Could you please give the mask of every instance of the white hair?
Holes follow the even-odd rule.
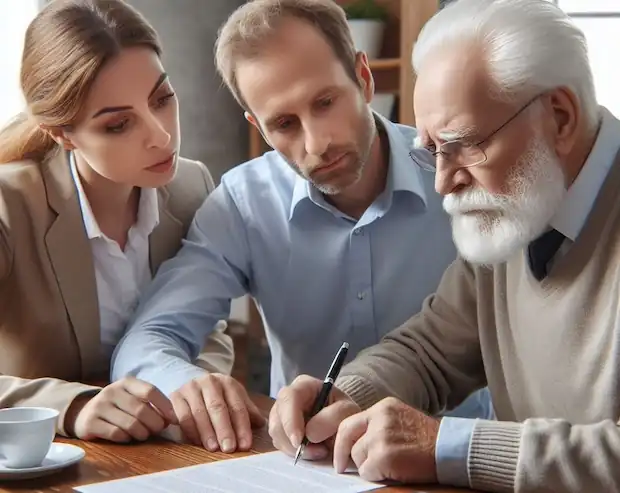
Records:
[[[532,97],[539,93],[559,87],[566,87],[573,91],[578,99],[587,125],[593,131],[599,123],[599,106],[597,102],[584,34],[559,7],[546,0],[456,0],[438,12],[423,28],[414,47],[412,58],[414,72],[419,73],[423,64],[438,50],[470,42],[481,48],[496,87],[492,89],[495,98],[509,102],[520,96]]]

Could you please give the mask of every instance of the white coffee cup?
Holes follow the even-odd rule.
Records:
[[[50,449],[55,436],[56,424],[59,414],[57,410],[39,407],[16,407],[0,409],[0,465],[11,468],[30,468],[40,466]]]

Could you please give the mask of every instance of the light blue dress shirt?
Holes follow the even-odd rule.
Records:
[[[323,378],[342,341],[350,342],[349,360],[420,310],[423,299],[435,290],[446,267],[456,256],[448,217],[443,211],[441,197],[434,191],[434,175],[418,169],[409,156],[416,130],[396,124],[377,116],[389,139],[390,155],[386,188],[357,222],[328,204],[321,193],[294,172],[278,153],[273,151],[226,172],[219,187],[206,200],[197,213],[184,245],[175,257],[163,263],[147,291],[112,359],[112,380],[131,374],[155,385],[168,394],[204,372],[191,364],[217,321],[228,317],[232,299],[248,293],[256,300],[265,325],[272,357],[271,396],[301,373]],[[474,396],[463,406],[468,416],[488,415],[490,405],[486,394]]]
[[[566,239],[559,252],[559,256],[574,242],[584,225],[606,177],[620,149],[620,122],[605,108],[601,108],[602,121],[595,144],[580,173],[569,189],[558,211],[551,221],[551,227],[565,235]],[[459,417],[444,417],[441,422],[436,445],[436,459],[438,480],[441,484],[465,487],[470,486],[467,464],[471,439],[475,428],[476,420],[467,418],[462,412]]]

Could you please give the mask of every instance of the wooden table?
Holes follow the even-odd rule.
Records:
[[[93,483],[162,471],[257,453],[272,451],[273,447],[265,427],[255,432],[252,452],[230,454],[209,452],[202,448],[190,445],[178,444],[161,439],[151,439],[143,443],[117,445],[107,442],[86,442],[59,438],[55,441],[75,444],[86,450],[86,456],[80,463],[49,476],[36,479],[20,481],[0,481],[0,493],[37,493],[41,492],[74,493],[73,487]],[[414,488],[404,487],[385,488],[379,491],[387,493],[411,493],[415,492],[452,493],[464,493],[470,490],[461,490],[427,486]],[[266,417],[272,403],[270,398],[255,395],[254,399]]]

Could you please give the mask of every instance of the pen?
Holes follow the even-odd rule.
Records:
[[[337,353],[330,367],[319,394],[314,402],[310,415],[308,416],[308,420],[318,413],[325,405],[326,403],[333,385],[339,374],[345,360],[349,346],[348,342],[344,342]],[[298,448],[295,456],[294,465],[296,465],[305,447],[308,443],[308,438],[304,435],[302,442]]]

